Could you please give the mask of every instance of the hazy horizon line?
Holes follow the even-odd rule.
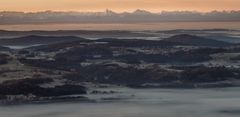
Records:
[[[47,10],[31,11],[19,11],[15,10],[17,11],[13,10],[0,10],[0,12],[14,12],[29,13],[34,13],[49,12],[71,12],[86,13],[100,13],[108,11],[111,11],[117,13],[133,13],[140,10],[142,11],[146,11],[152,13],[156,13],[171,12],[187,12],[202,13],[220,12],[225,12],[229,13],[234,12],[239,12],[240,10],[240,9],[238,10],[214,10],[206,11],[190,10],[162,10],[157,12],[155,11],[156,12],[152,11],[143,9],[137,9],[129,11],[120,11],[120,12],[112,10],[113,9],[104,9],[106,10],[92,11],[88,11],[72,10]]]
[[[33,24],[43,23],[47,24],[48,23],[141,23],[141,22],[145,23],[149,22],[153,23],[160,22],[186,22],[205,21],[203,22],[210,21],[240,21],[240,10],[224,11],[216,11],[218,10],[202,13],[204,12],[190,11],[163,11],[156,13],[155,13],[145,10],[138,9],[132,12],[122,12],[120,13],[107,9],[105,11],[93,12],[68,11],[55,11],[49,10],[38,12],[18,12],[10,11],[0,12],[0,24],[30,24],[35,23]]]

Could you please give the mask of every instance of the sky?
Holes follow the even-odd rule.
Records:
[[[44,11],[48,10],[59,11],[105,11],[106,9],[110,9],[117,12],[121,12],[126,11],[130,12],[139,9],[147,10],[153,12],[160,12],[164,10],[167,11],[182,11],[186,10],[191,11],[195,11],[206,12],[214,10],[240,10],[240,0],[0,0],[0,11],[20,11],[29,12]]]

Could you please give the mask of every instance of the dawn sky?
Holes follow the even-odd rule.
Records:
[[[141,9],[148,10],[154,12],[159,12],[163,10],[171,11],[176,10],[189,10],[200,11],[205,12],[215,10],[240,10],[240,0],[0,0],[0,10],[3,11],[23,11],[27,12],[38,11],[52,10],[57,11],[103,11],[106,9],[110,9],[117,12],[128,11],[132,11],[137,9]]]

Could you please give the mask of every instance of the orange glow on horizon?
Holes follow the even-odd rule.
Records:
[[[214,10],[240,10],[240,0],[86,0],[32,0],[0,0],[0,11],[17,11],[32,12],[49,10],[58,11],[103,11],[106,9],[110,9],[117,12],[121,12],[126,11],[130,12],[135,10],[138,9],[142,9],[147,10],[153,12],[160,12],[164,10],[169,11],[181,11],[185,10],[194,11],[206,12]]]

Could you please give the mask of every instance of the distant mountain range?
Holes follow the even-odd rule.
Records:
[[[72,43],[74,44],[80,42],[92,42],[109,43],[109,45],[120,46],[124,47],[127,46],[134,46],[132,47],[139,46],[146,46],[144,45],[153,46],[170,46],[179,45],[198,46],[217,47],[224,47],[234,45],[234,44],[222,41],[220,41],[203,37],[186,34],[181,34],[179,35],[175,35],[168,38],[166,38],[162,40],[153,40],[133,39],[124,39],[108,38],[104,38],[96,40],[89,40],[84,38],[72,36],[41,36],[33,35],[16,38],[6,39],[1,39],[0,41],[0,45],[4,46],[9,45],[19,46],[36,45],[41,44],[39,45],[53,44],[57,44],[61,43],[60,45],[62,45],[62,43],[67,43],[67,44]]]
[[[179,34],[181,35],[177,35],[164,39],[165,41],[178,43],[183,44],[197,46],[213,46],[220,47],[233,45],[227,42],[221,41],[216,40],[203,37],[197,36],[186,34]]]
[[[65,42],[71,41],[82,40],[86,40],[84,39],[79,37],[69,36],[43,36],[32,35],[28,36],[16,38],[8,39],[1,39],[0,41],[0,45],[27,45],[44,44],[49,44]]]
[[[173,11],[169,12],[167,11],[163,11],[160,13],[153,13],[148,11],[137,9],[139,10],[137,10],[133,12],[125,12],[119,13],[109,10],[104,11],[106,12],[58,12],[54,11],[34,12],[25,13],[23,12],[14,12],[6,11],[0,12],[0,24],[24,24],[47,23],[130,23],[135,22],[133,23],[140,22],[177,22],[182,21],[186,22],[193,21],[240,21],[240,11],[214,11],[205,13],[189,11]]]

